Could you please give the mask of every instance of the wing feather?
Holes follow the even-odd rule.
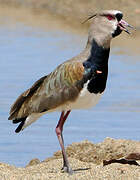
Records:
[[[77,98],[79,93],[83,87],[84,84],[88,77],[86,73],[85,74],[85,69],[83,65],[83,63],[78,61],[74,62],[67,61],[59,66],[51,73],[47,76],[45,76],[40,79],[29,89],[20,95],[13,105],[12,106],[10,111],[10,115],[9,119],[13,119],[26,117],[32,113],[39,113],[53,109],[63,104],[68,101],[73,101]]]
[[[21,94],[14,103],[11,107],[10,111],[10,115],[8,119],[10,120],[14,118],[20,109],[22,105],[28,98],[32,96],[39,87],[43,82],[44,80],[47,76],[43,76],[45,77],[42,77],[37,81],[33,84],[33,86]]]

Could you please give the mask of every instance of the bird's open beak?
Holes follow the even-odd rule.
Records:
[[[123,31],[128,32],[126,33],[130,34],[132,33],[126,28],[133,28],[133,26],[129,25],[127,22],[122,19],[121,19],[118,24],[119,28]]]
[[[122,19],[121,19],[118,24],[119,28],[123,31],[128,32],[126,33],[131,34],[131,32],[126,28],[133,28],[133,26],[132,26]]]

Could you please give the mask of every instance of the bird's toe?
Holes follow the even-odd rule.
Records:
[[[68,167],[64,166],[61,170],[63,171],[61,172],[64,172],[69,173],[67,174],[71,175],[75,172],[70,168],[72,167]]]

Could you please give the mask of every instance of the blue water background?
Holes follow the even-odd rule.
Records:
[[[54,152],[60,149],[57,138],[55,134],[55,127],[60,116],[59,112],[47,114],[42,117],[36,122],[22,132],[17,135],[14,131],[16,127],[8,118],[10,106],[21,93],[32,85],[36,80],[52,71],[55,67],[64,61],[78,54],[84,47],[86,43],[86,36],[79,35],[57,29],[50,30],[49,28],[44,30],[38,27],[32,27],[21,22],[17,22],[14,28],[6,24],[0,26],[0,162],[4,162],[18,166],[24,166],[33,158],[38,158],[42,160],[53,155]],[[140,140],[140,64],[140,55],[127,55],[124,50],[123,54],[115,53],[120,49],[117,47],[112,48],[109,64],[109,75],[106,90],[98,105],[90,110],[77,111],[73,111],[70,115],[64,127],[64,137],[66,145],[71,144],[73,142],[78,142],[86,139],[95,143],[101,142],[107,137],[136,140]]]

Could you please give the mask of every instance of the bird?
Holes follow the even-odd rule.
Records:
[[[38,119],[43,115],[48,113],[57,111],[61,112],[60,118],[56,127],[55,130],[62,151],[63,159],[63,163],[62,170],[70,174],[74,173],[69,163],[64,145],[63,133],[63,126],[70,113],[74,109],[86,109],[94,107],[98,102],[103,94],[105,90],[107,81],[108,73],[108,63],[110,51],[110,46],[111,40],[121,34],[123,31],[130,34],[129,28],[134,28],[123,20],[123,13],[118,10],[102,10],[88,17],[85,21],[92,20],[92,22],[89,28],[87,44],[82,52],[76,56],[66,61],[61,64],[53,71],[47,75],[41,78],[37,81],[28,89],[20,95],[11,107],[10,112],[9,118],[14,124],[18,124],[18,126],[14,132],[18,133],[34,122]]]

